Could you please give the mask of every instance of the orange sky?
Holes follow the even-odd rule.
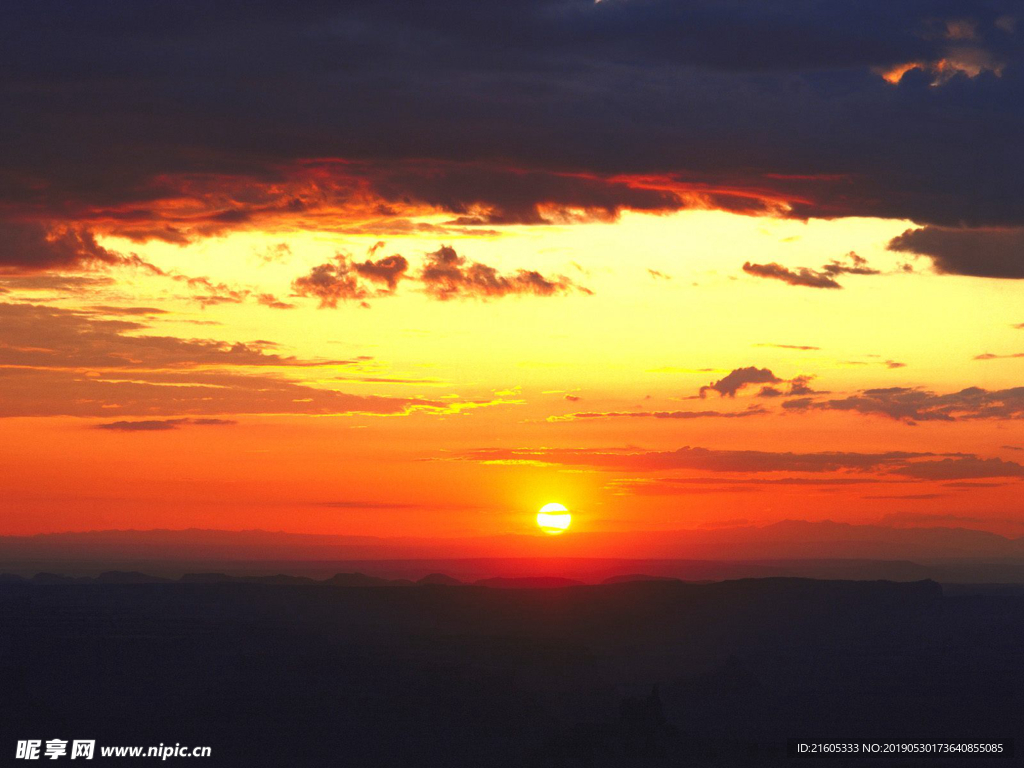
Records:
[[[1021,411],[1021,369],[1020,286],[1002,281],[934,274],[929,262],[885,249],[911,222],[874,219],[797,220],[700,210],[658,215],[625,212],[616,220],[534,227],[503,226],[475,236],[454,232],[374,237],[299,228],[243,229],[176,244],[101,236],[97,245],[127,261],[78,271],[6,276],[0,346],[6,390],[0,446],[3,534],[110,528],[195,527],[384,535],[453,536],[531,531],[540,505],[559,500],[574,512],[573,530],[659,530],[795,519],[938,521],[1020,535],[1017,510],[1024,452],[1011,416]],[[335,306],[325,306],[297,280],[341,255],[349,266],[400,254],[409,265],[394,289],[354,272],[355,288],[337,289],[342,273],[330,273]],[[790,284],[744,271],[747,262],[822,273],[822,264],[861,264],[865,274],[833,273],[841,290]],[[493,268],[489,283],[458,282],[446,297],[424,276],[444,244],[455,250],[463,277],[477,264]],[[710,452],[702,461],[647,458],[689,446]],[[753,368],[753,382],[729,387],[730,371]],[[515,280],[533,269],[550,289]],[[777,466],[783,453],[805,456],[800,466]],[[969,386],[985,389],[985,396],[954,395]]]
[[[431,538],[537,533],[534,515],[546,502],[564,503],[574,515],[568,534],[766,525],[791,518],[905,526],[958,525],[1022,537],[1024,310],[1024,143],[1024,27],[1014,4],[811,3],[807,4],[579,0],[447,4],[445,12],[408,2],[327,4],[298,2],[245,5],[64,4],[59,15],[36,3],[10,15],[0,62],[0,501],[0,535],[101,529],[214,528]]]

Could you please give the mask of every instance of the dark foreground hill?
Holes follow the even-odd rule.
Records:
[[[1014,592],[949,596],[935,583],[848,582],[768,578],[701,585],[655,580],[543,589],[497,589],[474,586],[401,588],[357,585],[226,582],[210,577],[175,583],[71,582],[0,584],[0,751],[12,755],[17,739],[88,738],[107,745],[207,744],[214,752],[204,766],[475,766],[731,766],[793,765],[784,755],[788,738],[843,740],[990,740],[1021,737],[1020,711],[1024,711],[1024,597]],[[959,758],[939,765],[972,765]]]

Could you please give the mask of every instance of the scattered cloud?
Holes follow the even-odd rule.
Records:
[[[276,375],[201,370],[109,372],[87,376],[74,370],[10,368],[0,367],[0,385],[5,395],[0,404],[0,417],[65,416],[102,418],[121,417],[208,417],[249,414],[339,415],[345,414],[400,415],[413,412],[454,413],[465,407],[480,407],[485,404],[374,395],[361,396],[297,382]]]
[[[777,472],[877,474],[884,478],[907,478],[919,480],[954,480],[1001,477],[1024,477],[1024,466],[996,458],[985,458],[969,454],[943,454],[897,451],[873,453],[837,452],[796,453],[749,450],[719,450],[688,446],[672,451],[643,451],[635,449],[478,449],[457,454],[455,458],[487,464],[522,464],[584,467],[602,471],[635,471],[650,472],[672,470],[735,473],[773,473]]]
[[[1020,353],[999,354],[989,353],[983,353],[976,356],[972,359],[982,361],[1000,359],[1013,359],[1024,358],[1024,352]]]
[[[735,397],[738,391],[750,384],[771,383],[777,383],[782,381],[770,369],[751,366],[732,370],[727,376],[708,385],[701,387],[699,391],[699,396],[704,399],[709,391],[718,392],[721,396]]]
[[[258,304],[273,309],[285,310],[290,309],[294,309],[295,305],[290,303],[284,302],[274,295],[270,293],[258,293],[255,298]]]
[[[119,421],[94,425],[94,428],[103,430],[127,432],[147,432],[176,430],[183,426],[231,426],[238,423],[233,420],[210,418],[181,418],[177,419],[152,420],[130,421]]]
[[[308,367],[324,365],[354,365],[357,360],[305,360],[268,351],[272,345],[264,341],[230,342],[207,339],[191,339],[144,334],[150,328],[137,317],[132,319],[109,319],[101,316],[106,313],[64,309],[31,304],[0,303],[0,366],[14,366],[34,368],[70,368],[131,369],[177,368],[205,365],[236,367]]]
[[[851,251],[842,260],[833,260],[818,270],[803,267],[791,269],[774,262],[766,264],[744,263],[743,271],[754,276],[782,281],[789,285],[829,289],[839,289],[843,286],[834,279],[838,276],[847,274],[860,275],[876,275],[881,273],[877,270],[869,267],[864,258]]]
[[[292,287],[296,295],[304,297],[313,297],[318,299],[320,308],[336,308],[341,301],[364,301],[372,293],[350,267],[347,256],[339,253],[335,257],[333,262],[329,262],[313,267],[309,273],[294,280]]]
[[[824,393],[810,387],[811,376],[802,375],[796,377],[790,381],[788,391],[784,392],[779,388],[771,386],[762,387],[758,393],[758,397],[767,398],[772,398],[788,396],[799,396],[815,394],[822,394]]]
[[[997,458],[982,458],[974,456],[960,456],[936,461],[909,463],[899,470],[900,475],[926,480],[960,480],[977,478],[1024,477],[1024,466]]]
[[[894,66],[876,69],[877,73],[887,82],[895,85],[900,83],[909,71],[919,70],[929,75],[931,86],[941,86],[950,82],[954,77],[963,76],[969,79],[973,79],[984,73],[991,73],[997,77],[1001,76],[1006,64],[998,59],[989,51],[977,45],[955,45],[948,48],[942,57],[932,60],[920,60],[903,62]],[[951,40],[972,40],[976,38],[947,36]],[[956,22],[962,25],[967,22]]]
[[[309,274],[298,278],[293,283],[293,289],[297,295],[319,298],[321,308],[336,308],[340,301],[357,301],[364,303],[368,298],[393,294],[401,280],[406,277],[409,265],[403,256],[395,254],[376,260],[372,259],[377,251],[386,244],[380,240],[368,250],[369,257],[361,262],[355,262],[345,253],[337,253],[332,261],[313,267]]]
[[[291,257],[292,253],[290,246],[287,243],[282,242],[270,245],[257,251],[258,258],[265,263],[279,262]]]
[[[514,460],[569,466],[583,466],[613,471],[653,471],[677,469],[717,472],[834,472],[844,470],[866,471],[901,465],[909,460],[934,455],[926,453],[903,452],[867,453],[832,452],[808,453],[774,452],[747,450],[719,450],[687,446],[674,451],[642,451],[634,449],[481,449],[460,454],[461,459],[487,463]]]
[[[296,295],[319,298],[321,308],[336,308],[341,301],[358,301],[365,304],[368,299],[394,294],[400,281],[408,279],[420,285],[428,296],[443,301],[459,298],[479,298],[483,299],[526,294],[549,296],[575,290],[590,294],[589,290],[578,285],[565,276],[546,277],[535,271],[521,269],[510,275],[503,275],[493,267],[466,259],[449,246],[441,246],[437,251],[426,254],[422,268],[410,277],[408,260],[397,254],[377,260],[368,259],[363,262],[352,262],[347,255],[338,253],[332,262],[319,265],[292,283]],[[371,256],[383,244],[378,242],[371,250]]]
[[[821,348],[817,346],[785,344],[765,343],[757,343],[752,346],[759,347],[804,351],[819,351]]]
[[[382,284],[386,289],[388,293],[394,292],[399,281],[405,276],[409,265],[407,260],[400,255],[395,254],[375,261],[370,259],[352,264],[352,269],[362,277],[374,283]]]
[[[234,342],[149,335],[140,316],[112,319],[97,313],[26,304],[0,303],[0,387],[5,395],[0,401],[0,417],[69,415],[105,418],[127,416],[199,417],[251,413],[338,414],[344,413],[399,414],[418,409],[449,412],[482,404],[371,395],[359,396],[294,381],[283,373],[323,367],[344,367],[359,370],[367,358],[306,360],[272,351],[275,345],[267,341]]]
[[[838,289],[843,288],[834,278],[826,274],[802,267],[795,270],[790,269],[775,262],[760,264],[745,262],[742,268],[744,272],[753,276],[781,281],[789,285],[829,289]]]
[[[620,494],[651,496],[689,495],[709,487],[713,493],[726,492],[756,492],[775,487],[805,488],[811,491],[830,491],[856,485],[904,484],[911,481],[869,477],[848,478],[799,478],[791,477],[779,478],[765,477],[743,478],[702,477],[664,478],[633,478],[612,480],[607,487]]]
[[[844,411],[881,416],[910,424],[925,421],[953,421],[983,419],[1018,419],[1024,417],[1024,387],[990,391],[973,386],[950,394],[939,394],[920,388],[890,387],[864,390],[856,395],[838,399],[818,400],[809,397],[784,402],[783,408],[793,411],[820,410]]]
[[[547,417],[547,421],[554,422],[581,421],[626,418],[652,418],[658,420],[684,420],[704,418],[740,418],[764,415],[769,412],[757,407],[741,411],[727,412],[706,410],[690,411],[636,411],[614,412],[581,412],[564,415]]]
[[[502,275],[493,267],[477,262],[471,262],[461,256],[450,246],[442,246],[439,250],[428,254],[419,277],[428,295],[443,301],[462,297],[491,298],[519,294],[531,294],[541,296],[549,296],[574,289],[591,293],[564,276],[546,277],[535,271],[521,269],[510,275]]]

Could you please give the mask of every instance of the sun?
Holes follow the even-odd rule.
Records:
[[[557,503],[550,503],[543,506],[538,513],[536,517],[537,524],[546,534],[555,535],[563,533],[569,526],[571,522],[571,515],[568,510],[564,505]]]

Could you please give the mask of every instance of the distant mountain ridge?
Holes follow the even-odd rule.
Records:
[[[820,521],[787,520],[761,527],[745,527],[667,531],[575,532],[559,537],[518,534],[444,539],[396,538],[276,532],[258,530],[232,531],[201,529],[169,530],[112,530],[0,537],[0,563],[23,560],[156,560],[181,561],[224,560],[344,560],[548,557],[715,560],[720,561],[839,558],[889,560],[938,560],[962,558],[1024,559],[1024,539],[1011,539],[991,532],[951,527],[893,527]]]
[[[801,578],[912,581],[931,578],[944,583],[1024,583],[1024,541],[968,528],[909,528],[789,520],[762,527],[656,532],[604,533],[576,532],[557,537],[518,535],[437,540],[298,534],[255,530],[243,531],[202,530],[100,531],[0,537],[0,570],[58,583],[71,577],[88,576],[106,581],[137,582],[144,575],[209,583],[240,578],[267,583],[315,583],[329,577],[338,586],[369,586],[395,582],[456,585],[490,579],[559,578],[588,584],[635,575],[705,581],[784,576]]]
[[[81,584],[163,584],[200,585],[245,584],[306,586],[317,585],[339,587],[430,587],[434,586],[457,587],[473,586],[500,589],[545,589],[585,585],[582,581],[558,577],[489,578],[467,583],[444,574],[434,573],[415,582],[408,579],[389,579],[356,572],[339,573],[324,580],[283,574],[264,576],[234,576],[222,573],[187,573],[176,579],[156,576],[134,571],[108,571],[95,576],[72,576],[43,572],[27,577],[9,573],[0,573],[0,584],[62,585]],[[656,580],[681,581],[661,577],[636,577],[630,580]]]

